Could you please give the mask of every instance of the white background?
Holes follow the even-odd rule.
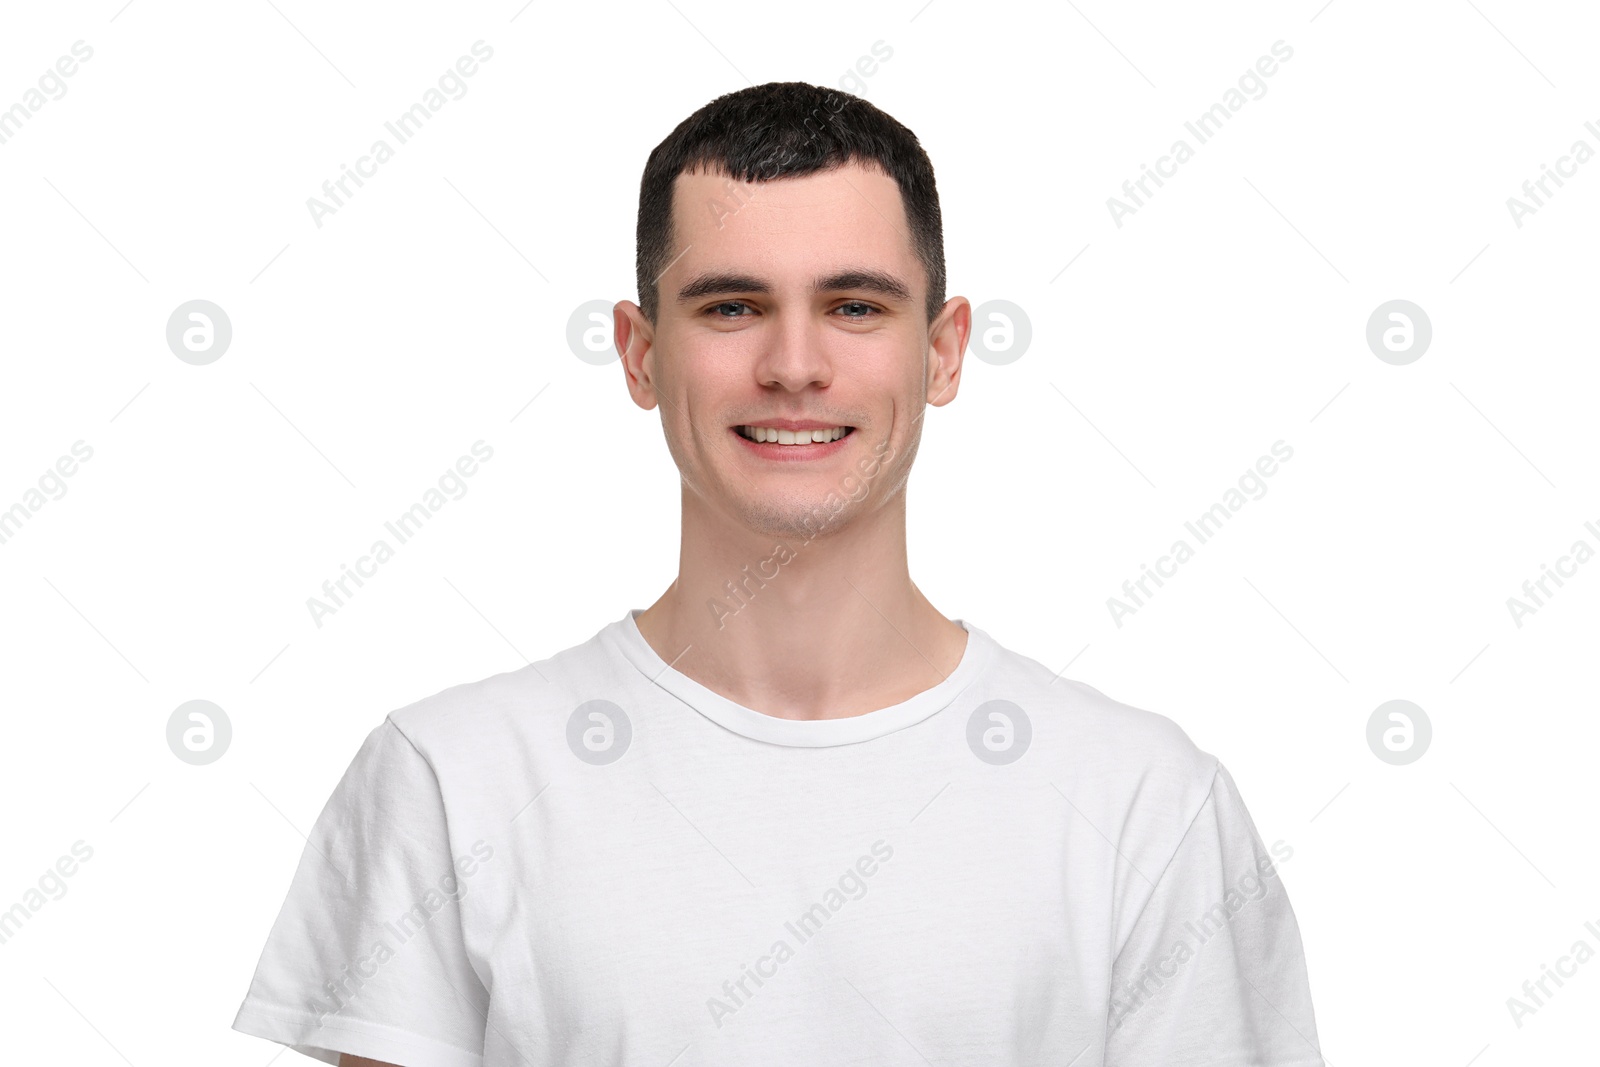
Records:
[[[81,439],[94,454],[0,549],[4,706],[0,910],[17,903],[80,838],[94,854],[0,951],[5,1062],[264,1066],[278,1047],[228,1029],[314,818],[358,744],[386,712],[440,689],[549,656],[658,596],[676,573],[677,483],[657,419],[628,400],[619,368],[580,361],[566,346],[567,318],[586,300],[632,298],[638,181],[648,151],[713,96],[766,80],[841,81],[880,40],[893,56],[849,86],[916,131],[938,171],[952,295],[1016,303],[1032,322],[1031,346],[1004,366],[970,357],[957,401],[930,413],[909,497],[912,575],[938,608],[1125,702],[1168,714],[1232,769],[1263,837],[1293,845],[1282,872],[1302,927],[1324,1053],[1331,1064],[1547,1064],[1592,1055],[1600,960],[1588,963],[1518,1029],[1505,1002],[1600,924],[1594,773],[1600,742],[1594,684],[1600,561],[1589,562],[1518,628],[1505,602],[1581,539],[1600,549],[1594,317],[1600,161],[1590,161],[1518,228],[1505,202],[1600,124],[1592,7],[1490,0],[1209,5],[816,3],[786,9],[727,3],[350,5],[115,1],[6,7],[0,32],[0,109],[12,106],[80,39],[94,55],[1,146],[0,509],[12,507]],[[431,523],[319,629],[305,605],[480,438],[495,452]],[[1294,456],[1139,612],[1116,626],[1105,604],[1282,439]],[[320,229],[305,206],[481,38],[494,57]],[[1395,697],[1417,702],[1433,722],[1432,747],[1408,766],[1381,763],[1365,741],[1372,710]],[[225,708],[235,736],[220,762],[190,767],[167,750],[167,717],[196,697]],[[1432,346],[1408,366],[1379,361],[1364,340],[1372,310],[1395,298],[1417,302],[1433,322]],[[234,339],[214,364],[181,363],[165,344],[168,315],[197,297],[226,310]],[[1207,144],[1183,130],[1282,39],[1294,54]],[[1196,155],[1119,228],[1105,202],[1182,136]]]

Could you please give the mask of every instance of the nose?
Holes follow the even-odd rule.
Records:
[[[832,361],[826,349],[821,327],[809,321],[807,315],[774,315],[773,328],[767,332],[754,371],[761,386],[776,386],[789,391],[801,391],[812,385],[826,388],[832,381]]]

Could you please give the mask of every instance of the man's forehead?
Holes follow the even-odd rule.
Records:
[[[919,279],[914,272],[916,262],[897,183],[882,171],[854,163],[798,177],[748,183],[734,181],[723,171],[678,174],[674,188],[673,229],[677,250],[662,279],[677,289],[684,280],[716,275],[761,275],[772,279],[803,267],[804,283],[815,289],[814,280],[865,271],[897,278],[905,285]],[[797,253],[804,253],[805,264],[795,262]]]
[[[722,229],[747,208],[761,206],[770,210],[753,213],[757,216],[808,210],[825,210],[830,215],[878,216],[886,226],[905,232],[905,211],[896,180],[875,167],[866,167],[853,161],[837,167],[801,175],[747,182],[733,177],[720,168],[681,173],[675,178],[673,216],[688,229]]]

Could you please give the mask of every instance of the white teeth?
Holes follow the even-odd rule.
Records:
[[[737,430],[744,436],[758,442],[775,443],[787,445],[792,444],[826,443],[837,439],[845,434],[846,427],[836,427],[828,429],[793,431],[763,427],[741,426]]]

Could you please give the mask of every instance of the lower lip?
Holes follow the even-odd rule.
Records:
[[[781,461],[804,461],[825,458],[841,451],[857,431],[853,430],[830,442],[815,442],[804,445],[786,445],[773,442],[756,442],[743,435],[735,428],[730,428],[730,432],[741,445],[752,453],[763,458]]]

